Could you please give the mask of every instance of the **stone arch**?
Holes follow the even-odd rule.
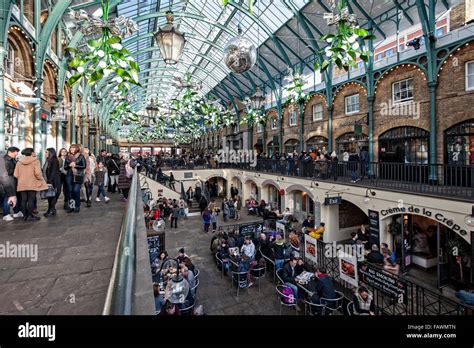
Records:
[[[285,193],[287,194],[297,191],[305,192],[310,198],[314,200],[315,199],[314,196],[313,192],[309,188],[299,184],[293,184],[286,188]]]
[[[337,97],[343,92],[343,90],[349,87],[351,87],[355,85],[359,85],[360,89],[361,87],[367,94],[367,88],[365,84],[359,81],[353,80],[354,81],[349,81],[345,83],[340,86],[338,86],[334,93],[332,102],[333,104],[333,106],[336,102]]]
[[[15,75],[21,75],[19,76],[12,76],[13,78],[24,77],[30,77],[35,75],[33,54],[32,45],[31,41],[21,29],[15,26],[9,28],[7,40],[8,42],[9,49],[13,49],[14,61],[8,63],[12,65]],[[32,82],[26,82],[29,83],[32,87]]]
[[[50,107],[54,104],[56,100],[57,90],[57,74],[54,68],[50,62],[46,61],[44,64],[43,75],[44,82],[43,83],[43,93],[46,98],[46,102]]]
[[[262,187],[263,188],[267,186],[271,185],[275,186],[279,191],[280,187],[280,184],[275,181],[271,179],[267,179],[263,181],[261,185]]]
[[[422,73],[423,77],[426,79],[427,77],[425,67],[422,66],[417,63],[411,62],[409,63],[401,64],[397,64],[391,67],[386,69],[385,71],[375,78],[374,86],[375,90],[376,90],[379,84],[385,77],[393,72],[397,72],[398,69],[403,68],[415,68]]]

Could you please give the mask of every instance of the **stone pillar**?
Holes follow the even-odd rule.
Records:
[[[324,222],[325,224],[324,242],[329,243],[340,240],[339,235],[339,205],[330,205],[332,206],[321,205],[321,222]]]

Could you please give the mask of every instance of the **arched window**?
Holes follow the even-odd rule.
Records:
[[[454,126],[445,131],[445,147],[446,163],[452,165],[474,165],[474,119],[470,119]]]
[[[337,153],[341,154],[345,152],[349,152],[349,154],[352,150],[359,151],[363,148],[368,146],[368,139],[367,135],[363,134],[356,135],[354,132],[349,132],[342,135],[336,139]]]
[[[285,151],[287,154],[291,153],[295,152],[293,151],[299,152],[299,146],[300,144],[298,140],[294,139],[289,139],[285,144]]]
[[[322,136],[314,136],[306,141],[306,147],[307,151],[314,150],[322,150],[323,148],[327,149],[328,145],[328,139]]]
[[[399,127],[388,130],[379,137],[379,158],[381,162],[387,162],[413,164],[428,164],[428,156],[429,132],[420,128],[414,127]]]

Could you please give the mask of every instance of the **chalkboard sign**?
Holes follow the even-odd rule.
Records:
[[[192,179],[193,177],[193,172],[184,172],[184,178],[187,179]]]
[[[378,247],[380,243],[380,230],[379,215],[379,211],[370,210],[368,211],[369,221],[369,245],[376,244]]]
[[[388,295],[399,303],[408,304],[408,287],[407,283],[403,280],[397,277],[391,275],[370,265],[366,264],[359,264],[359,280],[364,283]]]
[[[257,222],[255,223],[251,223],[243,224],[239,225],[239,234],[242,236],[247,237],[245,236],[250,236],[253,238],[258,238],[258,236],[262,231],[263,233],[263,222]]]

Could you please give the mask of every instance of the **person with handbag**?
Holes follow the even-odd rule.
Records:
[[[69,208],[70,194],[67,183],[67,171],[64,166],[65,166],[66,159],[68,155],[68,153],[67,149],[63,148],[62,148],[59,153],[58,160],[59,161],[60,175],[61,183],[59,188],[58,189],[58,196],[60,195],[61,191],[62,190],[64,198],[64,210],[68,210]]]
[[[23,215],[25,221],[37,221],[41,219],[34,215],[33,212],[37,192],[47,190],[48,186],[43,177],[40,163],[37,159],[33,148],[25,148],[21,153],[24,157],[19,161],[18,161],[14,171],[14,175],[17,179],[17,192],[21,193],[22,200],[21,202]]]
[[[70,146],[69,153],[66,159],[64,168],[67,172],[67,177],[68,189],[71,195],[71,198],[69,208],[67,212],[70,213],[74,212],[79,214],[80,208],[80,195],[81,187],[84,182],[84,178],[86,166],[86,161],[84,157],[81,153],[79,145],[75,144]]]
[[[44,216],[47,217],[56,215],[56,211],[55,207],[59,196],[59,192],[61,184],[60,170],[59,161],[57,157],[56,150],[53,148],[48,148],[46,151],[46,161],[43,167],[43,174],[47,184],[49,188],[44,195],[48,201],[48,209]]]

